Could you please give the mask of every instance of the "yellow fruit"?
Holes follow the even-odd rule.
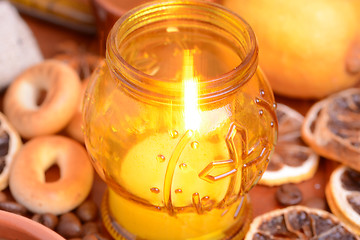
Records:
[[[360,1],[354,0],[316,0],[308,1],[292,0],[223,0],[222,4],[237,13],[247,21],[253,29],[257,37],[259,46],[259,63],[267,76],[275,93],[290,97],[307,99],[312,98],[321,98],[337,91],[353,86],[360,78]]]

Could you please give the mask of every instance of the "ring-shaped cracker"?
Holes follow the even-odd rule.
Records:
[[[17,154],[13,161],[9,181],[10,191],[17,202],[21,204],[34,213],[52,213],[56,215],[71,211],[85,200],[91,190],[93,181],[93,169],[85,149],[81,144],[67,137],[52,135],[54,136],[43,136],[32,139],[24,144]],[[60,176],[58,180],[51,182],[46,182],[45,175],[47,169],[55,164],[59,166],[60,172]]]
[[[27,139],[42,135],[47,135],[57,133],[66,126],[74,114],[78,106],[78,100],[80,96],[81,83],[78,74],[70,67],[58,60],[47,60],[28,69],[20,75],[14,81],[9,87],[4,97],[4,112],[9,120],[18,131],[21,136]]]

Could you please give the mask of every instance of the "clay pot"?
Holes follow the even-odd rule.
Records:
[[[12,240],[19,239],[38,240],[42,239],[53,240],[66,240],[55,232],[51,230],[43,225],[28,218],[12,213],[0,210],[0,239],[5,239]]]

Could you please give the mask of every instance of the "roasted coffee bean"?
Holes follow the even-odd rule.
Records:
[[[82,232],[82,227],[80,219],[74,214],[74,213],[70,212],[64,214],[60,216],[59,222],[56,228],[56,231],[61,235],[66,238],[73,238],[80,237]]]
[[[88,200],[84,202],[76,209],[76,213],[80,220],[84,222],[96,220],[98,212],[98,208],[95,202],[90,200]]]
[[[2,201],[4,202],[0,202],[0,210],[2,210],[17,214],[25,216],[27,213],[27,209],[22,205],[18,203],[10,201]]]
[[[284,184],[279,187],[276,192],[276,198],[279,203],[285,206],[295,205],[301,202],[302,200],[302,194],[300,190],[296,185],[292,184]]]
[[[2,202],[7,201],[7,197],[8,198],[6,194],[7,193],[5,193],[1,191],[0,192],[0,202]]]
[[[83,237],[83,240],[100,240],[95,236],[97,235],[92,234],[90,235],[85,235],[87,236]]]
[[[109,240],[108,238],[98,233],[93,233],[95,234],[91,234],[84,237],[83,240]]]
[[[55,215],[50,213],[46,213],[44,214],[34,214],[32,218],[32,220],[33,220],[40,223],[45,226],[53,230],[54,230],[58,223],[58,217]]]
[[[95,222],[85,222],[87,223],[83,224],[82,229],[82,236],[84,236],[92,234],[97,233],[99,232],[99,228],[97,223]]]
[[[83,236],[83,240],[101,240],[96,236],[98,235],[92,234],[88,235],[87,234],[84,238]]]
[[[314,197],[309,199],[303,204],[306,206],[311,208],[315,208],[323,210],[327,210],[327,205],[325,199],[317,197]]]

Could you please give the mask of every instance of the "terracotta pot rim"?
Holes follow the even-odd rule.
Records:
[[[10,236],[15,239],[21,239],[25,237],[33,237],[29,239],[37,239],[60,240],[66,240],[54,231],[41,224],[26,217],[12,213],[6,211],[0,210],[0,229],[6,229],[1,231],[0,232],[0,240],[3,237],[9,237]],[[17,233],[19,235],[13,235]]]

